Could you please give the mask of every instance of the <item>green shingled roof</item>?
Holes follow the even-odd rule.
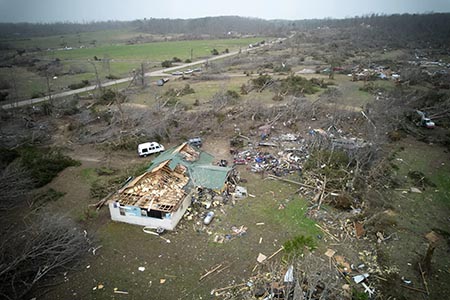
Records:
[[[209,165],[199,165],[193,167],[193,171],[191,172],[192,176],[191,180],[193,181],[194,186],[199,186],[216,190],[220,190],[222,189],[227,178],[228,174],[231,170],[231,168]]]
[[[216,190],[222,189],[229,173],[232,168],[222,167],[212,165],[214,158],[213,156],[205,152],[201,151],[198,159],[192,162],[184,160],[184,159],[180,153],[175,151],[181,146],[175,146],[163,152],[151,162],[152,163],[148,169],[150,171],[158,166],[165,161],[170,160],[169,167],[173,170],[179,164],[180,164],[188,168],[189,176],[194,186],[199,186]]]

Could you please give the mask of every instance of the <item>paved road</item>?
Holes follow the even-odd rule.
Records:
[[[189,67],[194,66],[208,62],[225,58],[237,55],[240,51],[233,51],[228,53],[216,56],[206,59],[199,60],[191,63],[187,63],[180,65],[176,66],[145,73],[145,77],[171,77],[170,73],[177,70]],[[2,109],[10,109],[16,107],[20,107],[24,106],[31,105],[49,100],[49,96],[45,96],[45,97],[23,100],[17,102],[1,105]],[[94,90],[98,87],[95,85],[82,88],[58,93],[51,95],[51,99],[56,99]],[[129,82],[134,78],[132,77],[121,78],[123,79],[114,80],[102,83],[102,87],[106,87],[122,83]],[[272,45],[272,44],[267,43],[262,46],[240,50],[243,53],[251,51]],[[278,40],[284,41],[287,38],[283,38]]]

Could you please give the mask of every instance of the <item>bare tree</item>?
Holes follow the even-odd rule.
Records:
[[[0,186],[0,211],[8,210],[18,206],[23,203],[27,198],[30,192],[34,185],[33,180],[26,169],[22,166],[17,163],[10,163],[4,170],[0,171],[0,182],[3,182]]]
[[[22,299],[34,289],[38,289],[41,282],[45,279],[58,274],[74,266],[74,262],[88,251],[90,242],[83,233],[75,225],[71,220],[62,217],[45,215],[40,217],[36,223],[27,226],[21,230],[15,228],[1,232],[0,257],[0,298],[7,299]]]

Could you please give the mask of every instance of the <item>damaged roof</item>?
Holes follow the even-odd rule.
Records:
[[[157,210],[165,212],[171,212],[176,211],[184,198],[187,194],[185,188],[189,181],[187,174],[187,168],[181,165],[178,166],[172,170],[168,167],[168,161],[159,164],[156,168],[137,177],[126,185],[126,186],[119,190],[117,194],[112,197],[111,201],[116,201],[125,206],[136,206],[148,210]]]
[[[143,209],[150,210],[157,210],[165,212],[173,212],[177,210],[185,197],[188,193],[187,188],[195,186],[217,190],[222,190],[232,168],[215,166],[211,164],[214,160],[213,156],[192,147],[186,143],[181,144],[183,145],[171,148],[160,154],[152,163],[146,172],[131,181],[110,199],[126,206],[137,206]]]
[[[198,186],[211,189],[218,190],[222,189],[227,179],[229,172],[233,169],[226,167],[221,167],[212,165],[214,158],[212,155],[194,148],[187,143],[183,143],[182,145],[173,147],[162,153],[155,159],[149,169],[150,170],[156,167],[162,162],[169,161],[169,167],[172,169],[180,164],[188,168],[188,172],[194,186]]]

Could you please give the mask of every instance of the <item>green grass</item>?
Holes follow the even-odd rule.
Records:
[[[205,103],[209,102],[216,93],[232,90],[240,94],[240,88],[242,84],[247,84],[250,78],[250,77],[243,76],[241,77],[233,77],[223,80],[211,80],[205,81],[172,79],[162,87],[159,87],[152,85],[141,91],[128,97],[129,101],[132,103],[148,105],[153,105],[155,102],[155,96],[163,96],[165,92],[172,88],[175,89],[179,89],[183,88],[185,84],[188,84],[194,89],[195,93],[190,94],[178,97],[180,103],[185,104],[192,109],[196,109],[192,106],[197,99],[201,104],[200,108],[204,108]],[[275,93],[267,89],[260,93],[256,91],[253,91],[246,95],[240,95],[240,98],[235,101],[238,103],[250,102],[251,103],[255,102],[263,104],[272,104],[276,103],[272,99]],[[149,82],[153,83],[160,77],[147,79]],[[315,97],[315,95],[308,95],[307,98]]]
[[[96,79],[94,68],[87,60],[93,60],[95,55],[100,59],[106,56],[110,59],[109,66],[100,60],[94,62],[98,72],[100,79],[104,81],[106,76],[110,74],[120,77],[132,76],[132,69],[140,69],[141,63],[145,63],[145,72],[161,68],[160,61],[177,57],[183,60],[190,57],[191,49],[193,49],[193,60],[203,57],[210,57],[212,49],[216,48],[219,52],[223,52],[227,48],[231,51],[263,39],[261,38],[227,39],[182,41],[145,43],[145,44],[128,45],[116,43],[107,43],[108,39],[115,35],[108,31],[102,39],[100,46],[80,49],[43,51],[36,54],[37,58],[44,59],[59,59],[66,74],[50,80],[50,87],[53,92],[60,92],[67,89],[68,85],[88,79],[92,84]],[[34,95],[47,94],[47,87],[45,78],[23,67],[15,67],[12,71],[6,68],[0,69],[0,76],[16,82],[18,99],[28,99]],[[36,40],[34,45],[43,48],[50,48],[55,46],[55,41],[61,39],[60,37],[45,37],[22,41],[18,41],[14,43],[32,43]],[[81,69],[86,73],[72,74],[68,73],[73,68]],[[85,38],[100,37],[101,33],[91,33]],[[15,99],[16,95],[11,87],[9,99]],[[128,35],[125,31],[122,36]]]
[[[237,211],[235,216],[230,216],[231,219],[236,218],[240,220],[250,219],[256,222],[262,222],[269,223],[272,228],[279,231],[297,235],[299,234],[316,236],[320,232],[315,225],[315,222],[305,216],[307,206],[307,202],[296,194],[297,186],[290,184],[281,182],[274,180],[265,179],[262,184],[259,175],[250,174],[247,178],[248,180],[247,186],[249,193],[257,195],[254,199],[250,198],[239,204],[243,207]]]
[[[81,176],[88,184],[92,184],[94,182],[98,179],[98,176],[96,170],[93,168],[85,168],[81,170]]]
[[[144,43],[146,44],[126,45],[121,44],[113,45],[104,45],[97,47],[70,50],[66,51],[48,51],[41,54],[46,57],[58,58],[62,60],[71,59],[93,59],[94,56],[101,58],[107,55],[112,59],[127,59],[140,60],[161,61],[177,57],[183,60],[190,58],[191,48],[193,51],[193,59],[211,56],[211,49],[217,49],[221,54],[227,47],[230,51],[242,47],[247,47],[248,44],[259,41],[265,38],[244,38],[242,39],[227,39],[205,40],[179,41]]]
[[[412,171],[418,171],[423,173],[426,177],[429,180],[437,186],[435,187],[428,187],[427,195],[431,195],[432,199],[438,200],[442,204],[448,207],[450,206],[450,170],[446,160],[447,154],[443,153],[444,149],[438,146],[430,145],[432,146],[416,141],[414,145],[410,145],[396,155],[396,158],[402,159],[404,162],[396,161],[395,164],[399,167],[398,176],[404,178]],[[412,179],[408,180],[413,184]]]
[[[26,49],[31,48],[39,48],[43,50],[50,48],[58,48],[62,47],[62,43],[66,43],[68,47],[90,46],[92,41],[95,40],[97,45],[104,45],[120,43],[139,35],[139,33],[128,30],[103,30],[105,31],[84,32],[77,34],[60,35],[40,37],[21,39],[22,38],[14,39],[0,40],[1,41],[11,45],[16,48],[22,48]]]

